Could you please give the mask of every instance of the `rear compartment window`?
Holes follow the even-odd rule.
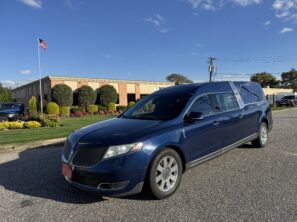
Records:
[[[236,83],[235,81],[234,85],[235,84],[240,95],[244,103],[245,104],[246,104],[263,101],[265,100],[265,96],[262,89],[260,85],[256,83],[250,82],[240,83]]]
[[[234,94],[234,93],[229,92],[231,93],[224,93],[216,94],[216,97],[219,103],[220,109],[222,111],[226,111],[240,108],[237,100]]]

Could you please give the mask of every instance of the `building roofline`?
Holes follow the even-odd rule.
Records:
[[[81,80],[88,81],[98,81],[116,83],[129,83],[133,84],[137,83],[148,84],[156,84],[169,85],[173,85],[173,83],[169,82],[154,81],[138,80],[131,80],[117,79],[99,78],[81,77],[72,77],[66,76],[48,75],[50,76],[46,76],[41,79],[42,81],[46,79],[53,80],[77,81]],[[13,89],[12,91],[20,90],[21,89],[36,83],[37,82],[39,82],[39,79],[38,79]]]
[[[174,83],[163,81],[156,81],[138,80],[133,80],[117,79],[105,78],[101,78],[83,77],[63,76],[53,75],[49,75],[51,76],[47,76],[52,80],[58,80],[62,79],[67,81],[68,80],[83,80],[98,81],[115,82],[133,83],[152,83],[157,84],[155,83],[162,84],[171,85]]]

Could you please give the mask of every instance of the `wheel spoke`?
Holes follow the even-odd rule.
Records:
[[[175,159],[173,158],[168,159],[170,160],[168,165],[171,169],[173,162],[174,164]]]
[[[161,179],[162,181],[162,174],[158,175],[156,178],[156,182],[159,183],[160,181]]]
[[[157,168],[157,172],[158,172],[162,173],[164,169],[165,168],[160,165],[162,164],[159,164]]]
[[[174,182],[176,182],[177,178],[177,175],[170,175],[169,179],[173,181]]]
[[[178,170],[178,166],[176,165],[174,165],[171,169],[172,172],[177,172]]]
[[[165,190],[165,182],[167,181],[163,180],[161,182],[160,188],[161,186],[161,189]]]

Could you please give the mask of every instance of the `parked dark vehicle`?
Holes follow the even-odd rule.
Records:
[[[20,103],[0,103],[0,122],[7,121],[15,121],[20,119],[24,116],[25,112],[25,108],[24,104]]]
[[[62,156],[62,172],[69,183],[83,190],[94,192],[107,196],[120,196],[129,195],[141,192],[144,186],[158,199],[166,198],[175,192],[179,185],[183,174],[187,169],[238,146],[251,141],[255,147],[264,147],[267,143],[268,133],[272,128],[272,117],[270,107],[259,84],[251,82],[215,82],[211,83],[179,85],[160,90],[142,99],[131,108],[116,118],[94,124],[76,131],[69,136],[65,144]]]
[[[280,99],[281,100],[276,101],[276,105],[279,106],[293,106],[293,107],[297,106],[297,96],[293,95],[287,95],[289,96],[285,96]]]

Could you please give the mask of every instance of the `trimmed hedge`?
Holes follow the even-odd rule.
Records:
[[[54,102],[51,102],[47,104],[46,108],[46,112],[49,114],[53,115],[57,115],[61,112],[60,111],[58,104]]]
[[[123,106],[119,105],[118,107],[117,105],[117,110],[120,111],[124,112],[125,111],[127,110],[127,106]]]
[[[118,95],[116,89],[111,85],[102,85],[98,90],[98,92],[100,96],[100,101],[104,106],[108,106],[108,104],[112,102],[112,103],[116,103],[118,99]]]
[[[75,107],[71,109],[71,113],[81,112],[85,112],[85,108],[83,107]]]
[[[96,105],[89,105],[87,108],[87,112],[93,114],[98,112],[98,106]]]
[[[60,108],[60,112],[61,116],[65,117],[69,117],[70,115],[70,108],[66,106],[61,106]]]
[[[101,111],[106,112],[107,111],[107,107],[103,106],[98,106],[98,111],[100,112]]]
[[[23,129],[24,125],[24,123],[22,122],[0,122],[0,127],[2,130],[5,129]]]
[[[29,129],[33,128],[37,128],[41,127],[41,124],[39,122],[35,121],[29,121],[24,123],[24,127]]]
[[[97,96],[95,92],[90,86],[85,85],[78,89],[78,103],[80,107],[85,107],[85,108],[95,103],[96,99]]]
[[[129,109],[136,104],[135,103],[134,101],[130,101],[128,104],[127,108]]]
[[[58,105],[63,107],[72,106],[73,102],[73,94],[72,90],[68,85],[64,84],[58,84],[54,86],[52,90],[52,97],[53,101],[57,103]]]
[[[116,111],[116,107],[115,103],[111,102],[108,104],[108,111]]]

